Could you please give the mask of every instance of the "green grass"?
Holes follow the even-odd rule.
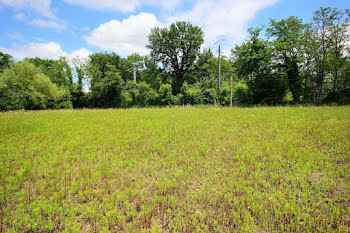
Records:
[[[78,232],[225,232],[348,232],[350,225],[350,107],[274,107],[244,108],[176,108],[163,108],[116,110],[26,111],[0,113],[0,153],[1,157],[0,221],[1,232],[50,232],[55,231]]]

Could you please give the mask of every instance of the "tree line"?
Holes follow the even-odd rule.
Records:
[[[341,11],[335,8],[321,8],[313,14],[312,22],[304,23],[300,18],[292,16],[278,21],[271,19],[267,27],[249,28],[249,38],[241,44],[232,48],[230,57],[220,57],[221,77],[220,88],[218,88],[218,59],[210,49],[201,49],[204,35],[202,29],[187,22],[175,22],[167,28],[153,28],[148,36],[150,55],[144,56],[135,53],[123,58],[115,53],[99,53],[91,54],[88,59],[74,59],[70,61],[63,57],[59,59],[26,58],[16,63],[10,55],[0,52],[0,110],[31,109],[90,108],[101,108],[158,106],[192,104],[229,105],[231,96],[230,78],[233,78],[233,103],[237,105],[316,104],[332,103],[345,104],[350,103],[350,44],[349,40],[350,10]]]

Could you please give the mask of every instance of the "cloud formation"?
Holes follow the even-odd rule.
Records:
[[[132,12],[144,5],[155,6],[161,7],[164,9],[169,10],[175,8],[179,3],[180,5],[181,0],[63,0],[67,3],[73,5],[81,6],[89,9],[96,10],[105,10],[125,12]]]
[[[85,37],[87,43],[98,47],[103,50],[109,51],[113,51],[119,54],[123,55],[127,55],[136,52],[147,55],[148,51],[145,47],[148,41],[147,37],[153,27],[158,26],[163,26],[163,24],[159,22],[154,14],[148,13],[141,13],[137,15],[133,15],[121,21],[116,20],[112,20],[100,25],[92,31],[90,35]]]
[[[190,10],[176,12],[173,16],[168,18],[168,23],[180,20],[190,21],[192,23],[202,28],[205,34],[205,41],[207,45],[212,45],[217,39],[225,39],[225,43],[232,45],[241,41],[246,36],[247,26],[248,22],[253,19],[256,13],[261,10],[276,3],[279,0],[205,0],[201,1],[197,1]]]
[[[54,21],[50,20],[35,19],[28,23],[31,25],[36,26],[42,28],[49,28],[54,29],[60,32],[61,31],[65,29],[66,29],[66,24],[63,22]]]
[[[55,18],[55,16],[52,11],[51,6],[51,0],[0,0],[0,3],[6,6],[14,8],[18,10],[24,9],[28,9],[36,11],[39,14],[48,18]],[[20,15],[19,18],[21,18]]]
[[[113,51],[123,56],[129,55],[130,53],[137,52],[141,54],[146,54],[149,52],[146,48],[150,29],[156,26],[167,26],[176,21],[188,21],[195,25],[199,26],[203,29],[205,36],[205,42],[204,47],[209,47],[214,48],[213,45],[218,39],[224,39],[222,49],[226,51],[225,55],[228,55],[230,49],[234,44],[239,43],[247,36],[247,25],[255,16],[257,12],[276,3],[278,0],[176,0],[172,1],[168,0],[62,0],[67,3],[80,6],[94,10],[105,10],[127,12],[131,12],[140,9],[145,6],[152,6],[153,9],[162,9],[161,13],[146,13],[142,12],[137,14],[127,16],[121,20],[114,19],[102,23],[94,29],[88,35],[82,36],[88,44],[95,46],[103,51]],[[60,32],[66,29],[66,25],[70,25],[54,16],[51,6],[52,0],[0,0],[0,4],[22,10],[28,9],[33,10],[42,15],[33,19],[27,19],[28,15],[21,12],[14,15],[15,19],[21,20],[27,24],[45,29],[54,29]],[[53,42],[45,55],[49,55],[50,51],[54,51],[58,54],[65,54],[65,52]],[[32,43],[24,45],[22,49],[28,51],[38,45],[37,43]],[[79,34],[87,33],[86,30],[90,31],[89,28],[80,28]],[[43,43],[39,48],[43,48]],[[18,53],[18,49],[13,51]]]
[[[32,42],[24,45],[16,46],[13,48],[4,48],[0,47],[0,50],[6,53],[10,54],[16,59],[23,59],[27,57],[34,58],[32,57],[37,57],[51,59],[57,59],[63,56],[70,60],[75,57],[86,58],[91,52],[84,48],[79,49],[69,53],[65,51],[61,48],[60,44],[51,41],[47,43],[38,43]]]
[[[167,26],[176,21],[188,21],[195,25],[199,26],[203,29],[205,36],[205,42],[204,47],[210,47],[219,39],[223,39],[223,49],[227,52],[235,44],[240,42],[246,37],[247,31],[247,26],[250,20],[252,20],[257,12],[277,2],[277,0],[197,0],[189,10],[175,10],[161,22],[154,14],[146,13],[140,13],[139,15],[131,16],[121,21],[116,20],[112,20],[102,24],[94,30],[90,35],[84,38],[89,44],[94,45],[103,50],[112,51],[125,55],[134,52],[138,52],[145,55],[148,51],[145,47],[147,43],[147,36],[150,32],[150,28],[156,26]],[[152,3],[153,0],[148,0],[148,3]]]
[[[89,9],[98,10],[105,9],[119,11],[124,12],[128,12],[133,11],[138,5],[139,7],[139,1],[137,0],[64,0],[66,3],[74,5],[82,6]]]
[[[24,20],[26,16],[24,16],[26,15],[22,13],[18,13],[13,16],[15,19],[20,21]]]

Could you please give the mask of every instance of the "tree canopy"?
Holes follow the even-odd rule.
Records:
[[[221,56],[221,88],[218,94],[218,59],[211,49],[203,47],[204,34],[201,28],[188,22],[176,22],[167,27],[154,27],[148,37],[149,55],[143,56],[136,53],[123,57],[114,52],[101,52],[92,54],[86,59],[69,59],[62,57],[58,59],[26,58],[22,61],[15,61],[11,55],[0,52],[0,110],[62,108],[113,108],[118,107],[211,104],[230,105],[230,79],[233,78],[233,103],[241,106],[255,104],[263,105],[288,104],[314,104],[333,103],[346,104],[350,103],[350,50],[349,37],[350,21],[349,10],[344,11],[327,7],[316,11],[311,22],[305,23],[302,19],[292,16],[279,20],[271,19],[266,27],[249,28],[247,39],[231,49],[231,56]]]
[[[173,93],[178,94],[183,83],[185,74],[191,68],[199,54],[201,46],[204,40],[203,37],[204,35],[202,29],[187,22],[177,22],[172,24],[171,24],[169,28],[161,28],[157,27],[152,29],[150,35],[148,36],[149,42],[148,48],[151,49],[151,58],[156,62],[161,62],[164,68],[172,73],[173,77]]]

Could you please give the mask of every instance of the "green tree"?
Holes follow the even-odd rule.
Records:
[[[330,63],[330,69],[333,85],[332,91],[334,92],[338,91],[339,87],[342,82],[343,81],[338,79],[342,77],[340,74],[342,67],[346,66],[347,61],[346,54],[348,55],[350,34],[349,35],[350,27],[350,13],[349,8],[346,12],[335,9],[333,9],[334,11],[333,15],[334,19],[332,24],[330,27],[330,37],[331,41],[330,60],[329,65]]]
[[[73,87],[71,91],[72,99],[74,108],[80,108],[85,107],[85,103],[84,98],[85,97],[84,92],[84,82],[87,78],[87,66],[88,62],[86,59],[74,58],[72,61],[75,71],[77,79],[77,82],[73,84]]]
[[[281,73],[274,69],[275,67],[273,63],[273,49],[269,47],[269,43],[259,37],[261,30],[260,28],[251,28],[249,31],[251,38],[241,45],[235,47],[232,51],[232,60],[234,63],[238,77],[244,81],[249,87],[255,103],[260,104],[274,104],[281,103],[286,89],[286,83]]]
[[[172,93],[172,88],[171,84],[162,84],[159,90],[159,102],[163,105],[173,105],[178,104],[178,99]]]
[[[11,55],[4,53],[3,54],[0,50],[0,74],[5,68],[9,68],[11,64],[12,62],[13,64],[13,59]]]
[[[323,9],[321,6],[320,10],[316,11],[313,18],[312,25],[312,29],[309,38],[308,48],[308,52],[312,59],[314,66],[315,80],[314,102],[319,105],[322,100],[323,96],[324,86],[326,76],[330,72],[331,68],[330,61],[330,57],[332,49],[333,39],[332,41],[331,30],[334,25],[334,21],[336,20],[339,13],[336,9],[328,7]]]
[[[99,98],[99,102],[98,106],[105,107],[120,107],[121,105],[121,94],[123,90],[123,87],[124,81],[119,74],[116,69],[115,66],[108,64],[107,67],[105,75],[101,81],[98,86],[100,92],[98,93],[97,93]]]
[[[204,101],[204,97],[200,88],[198,85],[193,85],[189,86],[185,81],[183,85],[181,88],[181,103],[184,104],[189,104],[193,105],[198,104],[202,104]]]
[[[26,109],[44,109],[57,106],[60,103],[58,98],[64,95],[56,85],[52,83],[50,79],[45,75],[42,72],[39,68],[25,60],[23,62],[13,63],[10,67],[5,69],[0,75],[0,109],[3,110]]]
[[[89,61],[86,68],[87,78],[89,81],[91,94],[89,95],[90,101],[90,105],[97,107],[120,107],[122,102],[122,97],[123,85],[125,82],[122,78],[120,74],[120,70],[118,70],[121,66],[122,60],[117,54],[113,53],[96,53],[89,56]]]
[[[73,80],[71,67],[70,67],[66,58],[62,57],[57,60],[51,59],[44,59],[36,57],[37,58],[27,58],[25,59],[32,63],[36,66],[40,68],[44,74],[50,78],[52,82],[56,84],[57,86],[62,87],[69,89],[72,87]]]
[[[175,95],[179,93],[184,80],[185,73],[188,72],[198,56],[202,42],[203,44],[203,31],[198,27],[186,22],[177,22],[172,24],[169,28],[161,28],[157,27],[152,29],[148,37],[150,44],[146,46],[151,50],[151,57],[156,62],[161,62],[166,71],[170,72],[173,78],[173,92]]]
[[[242,82],[239,82],[235,84],[233,88],[233,99],[234,103],[240,106],[241,105],[246,105],[251,104],[252,100],[251,99],[249,88],[247,85]]]
[[[121,60],[120,56],[113,52],[111,53],[97,53],[89,55],[89,66],[92,66],[100,72],[100,77],[104,77],[109,70],[108,65],[112,65],[113,66],[117,69],[121,68],[120,67]],[[99,77],[90,77],[93,79]],[[97,80],[92,80],[91,82],[95,81],[99,81]]]
[[[270,21],[270,26],[267,30],[268,36],[274,40],[271,43],[271,44],[275,50],[277,65],[281,67],[286,74],[289,89],[293,96],[294,102],[299,102],[300,97],[303,93],[302,88],[302,79],[299,73],[299,65],[303,62],[304,54],[304,43],[305,37],[304,37],[307,26],[303,24],[301,19],[292,16],[290,17],[279,21],[273,20]]]
[[[163,69],[162,69],[152,60],[147,56],[145,56],[144,59],[144,69],[140,71],[141,79],[143,81],[144,81],[151,86],[150,87],[154,89],[155,90],[159,90],[160,86],[162,85],[166,78],[166,75]]]
[[[133,81],[128,81],[125,86],[123,95],[126,99],[131,98],[128,102],[128,104],[124,107],[134,106],[138,106],[143,107],[152,105],[156,105],[158,96],[156,92],[145,82],[142,82],[136,83]],[[128,94],[124,93],[128,91]]]

